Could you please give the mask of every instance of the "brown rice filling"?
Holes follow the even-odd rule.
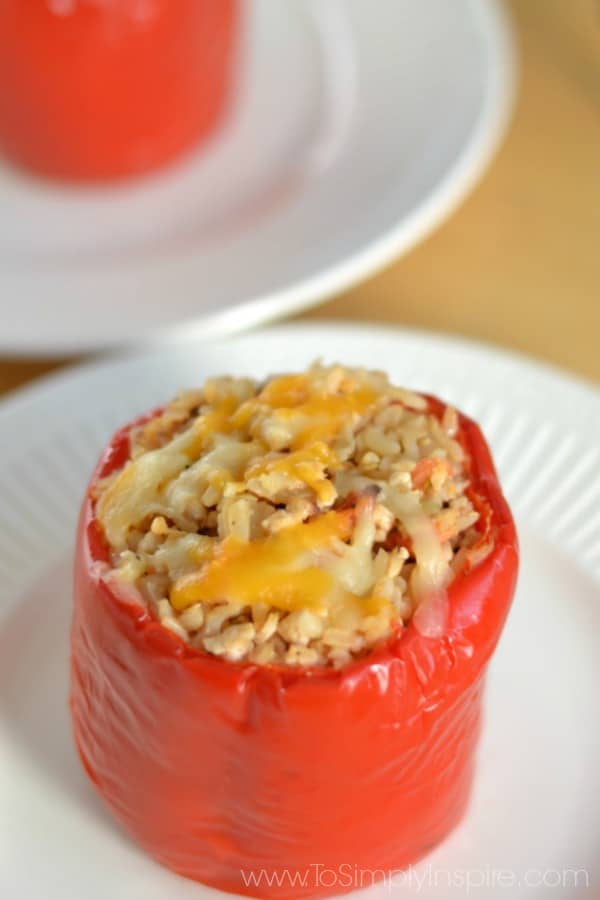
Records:
[[[316,364],[304,373],[272,378],[262,384],[248,378],[222,377],[208,380],[201,390],[182,394],[155,417],[132,432],[129,462],[95,487],[96,516],[110,546],[114,580],[140,598],[164,626],[195,647],[232,661],[311,666],[343,666],[408,623],[416,609],[429,603],[443,610],[444,590],[476,541],[478,514],[468,496],[467,460],[457,439],[457,414],[448,406],[440,419],[429,412],[425,398],[392,385],[384,373]]]

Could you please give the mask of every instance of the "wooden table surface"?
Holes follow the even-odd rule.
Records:
[[[338,318],[406,324],[475,337],[528,353],[600,382],[600,0],[507,0],[516,29],[521,61],[520,85],[513,121],[505,143],[482,181],[457,212],[425,242],[378,275],[299,318],[307,319]],[[0,394],[63,364],[68,360],[41,361],[0,359]]]

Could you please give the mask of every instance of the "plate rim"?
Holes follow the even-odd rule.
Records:
[[[254,340],[266,335],[286,337],[332,330],[358,335],[367,333],[383,339],[408,337],[413,340],[452,346],[455,350],[475,354],[491,353],[495,358],[551,380],[585,396],[587,401],[596,404],[600,414],[600,386],[590,379],[550,361],[544,360],[526,352],[479,338],[433,329],[426,329],[406,324],[330,318],[277,323],[235,334],[222,336],[216,342],[226,344],[240,340]],[[215,341],[208,337],[202,341],[195,335],[186,339],[168,340],[96,353],[85,359],[68,363],[57,370],[37,377],[23,385],[16,387],[0,399],[0,429],[6,416],[18,415],[22,408],[38,399],[38,395],[58,390],[75,376],[109,369],[115,364],[130,362],[151,357],[164,351],[203,345],[209,341],[214,345]]]
[[[306,279],[300,280],[279,291],[246,300],[239,306],[201,318],[194,317],[175,324],[169,331],[175,338],[197,328],[211,338],[234,336],[256,326],[276,322],[285,316],[316,307],[340,292],[344,291],[381,271],[388,264],[401,258],[449,219],[479,182],[500,147],[512,118],[518,80],[518,70],[514,27],[507,9],[499,0],[467,0],[472,12],[473,19],[477,21],[487,50],[488,80],[477,123],[454,163],[423,202],[413,210],[409,216],[352,255]],[[285,310],[276,308],[286,298]]]

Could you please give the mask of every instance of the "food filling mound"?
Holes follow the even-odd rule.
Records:
[[[225,376],[208,380],[201,390],[184,393],[130,433],[130,458],[118,472],[98,482],[93,490],[97,520],[110,548],[113,579],[142,601],[163,626],[194,648],[225,659],[267,665],[342,667],[407,626],[414,616],[414,625],[433,638],[442,630],[447,612],[446,589],[455,576],[478,562],[492,548],[480,519],[486,518],[469,482],[470,461],[461,440],[458,417],[453,407],[432,410],[427,398],[396,386],[382,372],[316,364],[304,373],[273,377],[261,383],[249,378]]]

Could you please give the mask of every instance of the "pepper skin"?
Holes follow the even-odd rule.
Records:
[[[71,705],[75,737],[85,769],[114,815],[148,853],[174,871],[223,890],[263,897],[291,898],[342,893],[357,886],[352,875],[356,868],[383,874],[415,862],[446,836],[464,814],[471,786],[485,670],[498,639],[513,596],[518,566],[517,538],[511,514],[501,492],[487,445],[476,423],[460,415],[459,437],[468,453],[472,489],[488,509],[481,519],[495,546],[487,559],[455,577],[448,590],[449,615],[441,637],[424,637],[413,622],[367,656],[341,670],[263,667],[247,663],[229,663],[190,647],[154,620],[134,599],[115,593],[107,576],[108,551],[96,521],[89,493],[84,503],[78,532],[72,635]],[[120,467],[128,456],[128,427],[117,434],[101,460],[91,483]],[[430,397],[430,409],[438,414],[442,405]],[[261,870],[282,880],[269,884]]]
[[[202,137],[210,133],[223,112],[231,82],[239,16],[238,0],[23,0],[2,0],[0,7],[0,151],[17,165],[45,176],[74,181],[115,179],[143,173],[170,161]]]

